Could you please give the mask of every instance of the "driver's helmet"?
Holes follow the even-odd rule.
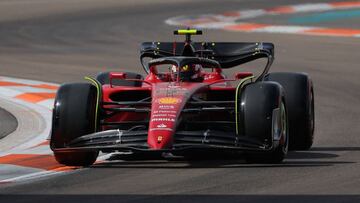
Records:
[[[179,74],[180,81],[198,81],[201,77],[200,73],[201,73],[202,66],[199,64],[190,64],[183,66],[178,69],[177,66],[172,65],[172,71],[176,79],[177,78]]]

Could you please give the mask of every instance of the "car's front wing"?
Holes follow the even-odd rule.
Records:
[[[86,151],[90,150],[113,151],[155,151],[164,152],[179,151],[193,149],[213,149],[243,151],[271,151],[275,143],[265,143],[255,139],[250,138],[246,136],[239,136],[233,133],[218,131],[178,131],[175,133],[173,143],[171,148],[156,150],[149,148],[147,141],[147,131],[130,131],[109,130],[82,136],[73,140],[64,148],[52,148],[53,151]]]

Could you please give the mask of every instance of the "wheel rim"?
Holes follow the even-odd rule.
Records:
[[[285,153],[287,153],[288,149],[288,131],[287,118],[287,114],[284,103],[285,102],[281,102],[280,112],[281,124],[281,135],[282,133],[281,142],[284,154]]]
[[[313,91],[311,88],[310,99],[310,106],[309,110],[310,122],[310,130],[312,136],[314,132],[315,122],[314,107],[314,100]]]

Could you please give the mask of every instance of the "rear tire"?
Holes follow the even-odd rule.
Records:
[[[140,81],[131,81],[123,80],[115,79],[117,80],[113,80],[112,83],[113,85],[122,86],[142,87],[142,82]],[[110,84],[110,72],[102,72],[98,74],[96,78],[102,85],[106,84]],[[127,80],[128,79],[137,79],[142,80],[143,78],[143,76],[139,74],[130,72],[125,72]]]
[[[87,134],[94,133],[98,121],[96,117],[97,90],[95,86],[87,83],[69,83],[61,86],[57,92],[53,113],[53,118],[51,136],[50,144],[51,148],[54,152],[55,159],[61,164],[72,166],[87,166],[92,164],[95,162],[98,155],[98,151],[62,152],[56,150],[60,148],[66,148],[68,144],[74,139]]]
[[[239,124],[239,132],[240,136],[246,136],[273,147],[272,151],[266,152],[249,152],[245,154],[246,161],[249,163],[281,163],[287,154],[288,148],[288,124],[284,93],[282,87],[278,83],[272,82],[256,82],[246,86],[241,94],[241,99],[238,103],[240,107]]]
[[[303,73],[292,73],[280,72],[278,73],[270,73],[265,76],[265,80],[270,81],[274,81],[280,83],[284,89],[286,101],[289,117],[289,132],[290,136],[289,143],[289,150],[306,150],[310,149],[313,143],[314,137],[315,120],[314,105],[314,94],[313,85],[312,81],[308,75]]]

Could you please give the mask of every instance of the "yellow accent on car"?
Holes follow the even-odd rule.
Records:
[[[182,67],[183,72],[184,71],[188,71],[189,69],[189,65],[186,65]]]
[[[100,96],[102,89],[100,88],[102,88],[100,83],[95,79],[90,77],[85,76],[84,79],[87,80],[95,86],[97,90],[97,98],[95,113],[95,131],[99,130],[98,129],[98,123],[97,121],[99,108],[100,98],[101,100]]]
[[[179,35],[192,34],[196,34],[197,32],[198,31],[194,29],[192,30],[177,30]]]
[[[244,78],[241,80],[240,81],[236,88],[235,97],[235,114],[236,130],[236,134],[239,135],[239,121],[240,123],[238,116],[239,118],[239,109],[238,98],[240,93],[244,86],[248,81],[252,81],[254,77],[255,76],[251,76]]]
[[[177,98],[171,97],[164,97],[159,99],[158,98],[158,103],[161,104],[177,104],[181,102],[181,100]]]

